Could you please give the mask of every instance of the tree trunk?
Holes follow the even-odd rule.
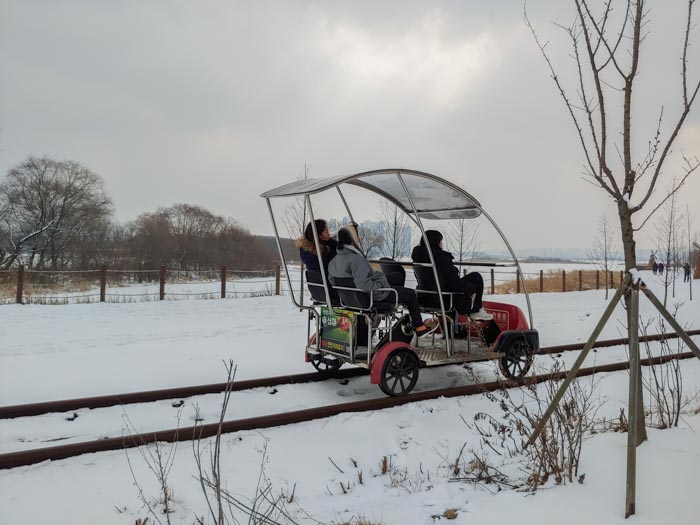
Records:
[[[622,240],[625,260],[625,268],[628,270],[636,268],[636,244],[634,238],[634,232],[632,224],[632,217],[626,202],[621,200],[618,205],[618,210],[620,219]],[[630,374],[637,373],[637,441],[636,445],[638,446],[647,439],[645,424],[643,394],[643,387],[641,373],[641,364],[634,370],[630,369]],[[631,319],[630,314],[630,294],[625,293],[624,298],[627,314],[628,336],[631,339],[632,330],[638,329],[638,320]]]

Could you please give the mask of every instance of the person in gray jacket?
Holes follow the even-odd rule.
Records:
[[[424,323],[421,313],[415,290],[401,286],[391,286],[386,277],[381,271],[373,270],[368,261],[362,252],[357,230],[354,225],[347,225],[340,228],[337,237],[338,243],[336,256],[330,261],[328,268],[331,283],[336,284],[335,278],[352,278],[357,288],[372,294],[375,301],[393,300],[393,293],[387,289],[391,288],[396,291],[398,298],[398,303],[403,304],[407,307],[415,332],[419,337],[433,332],[438,326],[438,322],[434,318]]]

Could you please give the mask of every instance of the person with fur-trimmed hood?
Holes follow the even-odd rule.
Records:
[[[477,272],[472,272],[463,277],[459,277],[459,271],[453,263],[454,255],[442,249],[443,234],[436,230],[427,230],[425,233],[433,256],[442,292],[457,292],[465,294],[454,296],[454,306],[458,313],[464,315],[468,314],[474,320],[490,320],[494,317],[482,308],[482,299],[484,288],[483,277]],[[413,249],[411,257],[414,263],[432,263],[424,239],[421,238],[420,244]],[[431,291],[437,291],[437,286],[430,272],[430,281],[424,285]]]
[[[391,286],[385,274],[372,268],[362,251],[357,230],[354,225],[347,225],[340,228],[337,238],[338,242],[337,255],[331,261],[328,268],[331,283],[336,284],[335,278],[352,278],[356,288],[372,294],[375,301],[394,301],[394,295],[389,289],[395,289],[397,296],[397,301],[407,307],[415,332],[419,337],[433,332],[438,326],[438,322],[434,319],[423,321],[417,297],[414,290],[401,286]]]
[[[296,241],[296,246],[299,250],[301,260],[308,270],[320,273],[319,259],[317,254],[312,223],[311,222],[305,228],[304,235]],[[319,243],[321,250],[321,256],[326,274],[328,268],[329,262],[335,257],[337,248],[337,241],[331,238],[326,221],[322,219],[314,220],[319,237]]]

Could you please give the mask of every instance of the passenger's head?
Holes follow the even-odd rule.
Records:
[[[443,238],[442,234],[436,230],[426,230],[425,234],[431,247],[435,249],[441,248],[440,243],[442,242]],[[425,247],[425,240],[426,239],[422,238],[420,244]]]
[[[328,240],[330,237],[327,227],[326,221],[322,219],[317,219],[314,221],[320,240]],[[304,236],[306,240],[313,243],[314,236],[313,227],[310,221],[305,229]]]
[[[359,238],[358,231],[356,226],[353,222],[353,224],[343,226],[339,229],[338,234],[337,240],[340,245],[345,245],[354,246],[356,249],[361,250],[361,244]]]

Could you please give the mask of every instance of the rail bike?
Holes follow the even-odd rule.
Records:
[[[330,178],[299,180],[268,191],[260,195],[266,200],[292,303],[308,314],[305,359],[321,372],[331,373],[347,363],[370,370],[370,382],[377,385],[389,396],[405,395],[415,387],[421,367],[493,360],[497,360],[502,374],[508,379],[526,375],[539,348],[539,335],[533,327],[532,310],[516,255],[501,230],[477,200],[457,185],[428,173],[407,169],[382,169]],[[281,240],[271,199],[296,199],[304,204],[312,225],[316,254],[321,253],[311,196],[336,191],[350,220],[356,222],[343,191],[349,186],[370,192],[394,205],[407,216],[429,247],[423,220],[444,221],[485,217],[502,239],[512,258],[511,266],[516,266],[527,306],[528,319],[518,306],[500,302],[483,301],[483,308],[494,317],[491,321],[475,321],[468,315],[460,315],[455,308],[457,292],[443,291],[432,252],[429,263],[404,262],[387,258],[368,260],[385,273],[406,273],[407,267],[413,270],[417,284],[416,291],[422,314],[439,320],[439,330],[418,339],[404,307],[390,293],[387,299],[378,302],[371,294],[356,287],[352,279],[336,279],[331,283],[319,254],[319,272],[306,270],[305,276],[312,302],[305,305],[297,299]],[[504,263],[469,261],[470,266],[498,266]],[[431,275],[433,285],[430,289],[422,284]]]

